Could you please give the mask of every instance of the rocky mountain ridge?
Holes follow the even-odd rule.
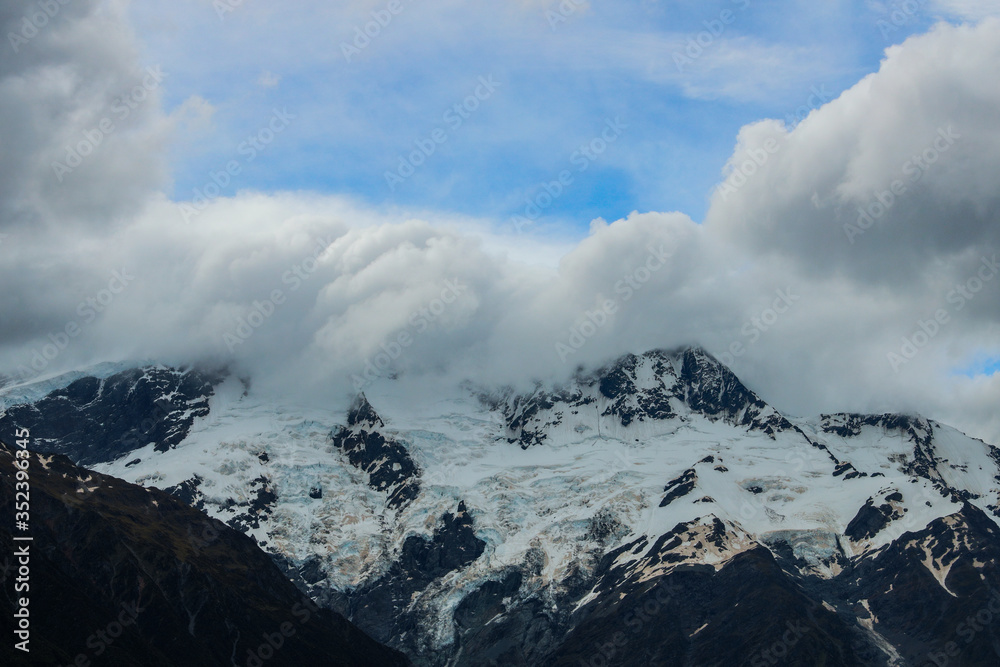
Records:
[[[4,635],[14,637],[16,599],[30,599],[30,634],[22,652],[6,640],[0,650],[0,661],[6,665],[264,665],[408,665],[406,657],[377,643],[337,613],[319,608],[289,582],[271,560],[247,537],[158,490],[144,488],[76,466],[63,455],[45,455],[13,448],[0,441],[0,466],[12,470],[16,454],[29,474],[21,498],[29,498],[28,529],[16,533],[31,540],[14,542],[15,479],[9,474],[0,475],[0,545],[5,555],[20,553],[17,568],[5,563],[2,601]]]
[[[303,592],[322,606],[342,613],[378,640],[404,652],[418,665],[927,665],[989,665],[1000,643],[989,605],[1000,585],[995,567],[1000,496],[1000,454],[996,448],[926,418],[907,415],[824,414],[812,419],[786,418],[704,350],[688,348],[626,356],[555,386],[539,385],[525,395],[498,388],[421,397],[398,392],[394,383],[374,384],[344,413],[305,409],[256,395],[235,378],[222,378],[202,393],[209,413],[195,417],[184,439],[166,449],[154,441],[96,465],[101,471],[169,491],[256,539]]]

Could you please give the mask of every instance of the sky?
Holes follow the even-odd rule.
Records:
[[[244,138],[256,132],[276,105],[297,116],[289,131],[227,189],[298,189],[354,195],[368,204],[440,209],[504,220],[520,214],[543,230],[555,227],[586,231],[592,218],[619,219],[634,210],[683,211],[700,222],[740,126],[767,117],[797,120],[877,69],[884,48],[930,26],[936,17],[953,14],[937,7],[893,15],[893,7],[862,3],[754,3],[749,0],[611,3],[522,1],[496,3],[399,1],[395,15],[385,2],[299,2],[283,7],[247,1],[236,6],[192,0],[173,3],[142,3],[129,10],[147,62],[167,64],[171,79],[163,94],[166,111],[176,110],[194,95],[211,105],[212,126],[173,152],[173,199],[190,199]],[[574,153],[599,137],[608,120],[621,119],[620,136],[577,174],[566,193],[528,219],[525,210],[571,162]],[[403,182],[387,179],[438,127],[447,137]],[[447,120],[445,114],[474,94],[481,76],[497,85]]]
[[[0,1],[0,281],[0,371],[21,382],[108,360],[227,364],[269,389],[325,399],[349,395],[378,374],[451,375],[487,384],[524,384],[599,365],[624,353],[699,343],[724,361],[776,408],[797,416],[839,411],[918,412],[1000,445],[1000,270],[995,266],[1000,217],[1000,81],[1000,20],[995,3],[982,1],[833,2],[512,0],[500,3],[405,0],[274,3],[232,0],[28,2]]]

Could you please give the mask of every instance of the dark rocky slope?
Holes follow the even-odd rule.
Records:
[[[229,665],[408,665],[406,657],[377,643],[338,614],[316,607],[293,586],[251,539],[162,492],[133,485],[77,467],[63,456],[44,457],[30,454],[31,575],[29,596],[32,627],[29,656],[12,648],[15,597],[13,570],[5,571],[0,629],[6,639],[0,646],[0,665],[161,665],[206,666]],[[0,554],[14,554],[14,452],[0,443]]]
[[[154,451],[164,451],[179,444],[187,435],[195,419],[209,413],[208,401],[224,374],[192,370],[176,370],[160,366],[126,370],[104,379],[92,377],[81,378],[33,403],[12,406],[0,418],[0,437],[8,442],[14,441],[15,426],[31,430],[35,449],[42,452],[64,454],[79,465],[91,465],[114,460],[154,442]]]

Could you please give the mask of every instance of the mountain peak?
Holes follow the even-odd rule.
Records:
[[[626,437],[622,429],[635,428],[638,424],[684,418],[691,413],[698,413],[713,421],[722,420],[732,424],[762,431],[773,437],[777,431],[793,428],[788,421],[741,382],[732,371],[701,347],[688,346],[673,350],[653,349],[641,354],[626,354],[590,373],[581,370],[566,384],[546,389],[540,386],[528,394],[509,397],[500,406],[508,425],[508,434],[525,447],[543,442],[551,428],[570,421],[572,429],[580,434],[595,429],[598,435],[616,435]]]
[[[386,494],[388,507],[396,507],[405,505],[418,495],[420,487],[418,470],[404,444],[382,434],[379,430],[386,425],[362,392],[355,400],[348,414],[348,426],[339,428],[331,434],[334,446],[343,451],[353,466],[367,473],[369,487]]]
[[[484,664],[497,655],[504,664],[579,664],[621,632],[631,632],[636,609],[656,610],[672,624],[646,623],[617,664],[657,664],[658,655],[690,655],[689,664],[762,664],[793,622],[809,627],[793,663],[885,667],[879,646],[911,658],[952,640],[956,625],[988,604],[981,583],[998,589],[1000,490],[1000,450],[931,420],[903,414],[830,414],[788,421],[743,384],[729,368],[700,347],[632,353],[576,373],[559,385],[539,382],[526,392],[462,385],[462,392],[442,397],[428,388],[414,405],[395,395],[357,397],[338,417],[246,393],[237,381],[222,383],[209,407],[216,415],[198,422],[180,444],[103,462],[97,471],[156,486],[265,544],[280,567],[320,605],[339,611],[376,639],[412,654],[420,664]],[[48,423],[64,431],[53,449],[88,455],[67,444],[118,441],[151,416],[136,408],[95,411],[95,396],[141,398],[143,392],[110,387],[129,378],[141,390],[156,374],[87,379],[21,409],[19,422],[33,416],[32,440],[57,437],[40,427]],[[113,479],[80,472],[65,495],[89,507],[123,491]],[[992,635],[982,632],[964,649],[968,664],[990,664]],[[157,420],[173,424],[205,398],[197,391]],[[832,647],[859,646],[871,659],[845,654],[834,660],[821,644],[832,636]],[[760,641],[720,657],[719,649],[751,634]],[[61,457],[37,463],[59,477]],[[928,608],[927,623],[910,614]],[[59,419],[82,411],[87,420]],[[203,553],[224,545],[219,537]]]
[[[348,414],[348,425],[353,426],[384,427],[384,422],[369,402],[363,391],[354,400]]]

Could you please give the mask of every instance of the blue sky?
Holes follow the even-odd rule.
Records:
[[[278,8],[250,0],[221,13],[207,0],[182,0],[172,3],[136,3],[130,9],[146,63],[161,65],[168,76],[163,93],[168,112],[197,95],[212,112],[207,123],[191,122],[172,149],[173,199],[186,201],[232,158],[240,159],[237,146],[265,126],[274,108],[286,109],[297,118],[223,190],[302,190],[354,196],[370,205],[453,212],[487,218],[501,225],[521,213],[564,168],[573,171],[572,183],[538,216],[535,229],[559,228],[584,234],[593,218],[617,219],[634,210],[681,211],[700,222],[742,125],[764,118],[789,118],[823,102],[814,92],[835,96],[878,68],[885,48],[925,29],[942,13],[926,2],[912,15],[872,2],[768,3],[750,1],[585,3],[569,13],[556,2],[524,0],[492,8],[465,2],[417,3],[400,0],[402,10],[348,61],[343,48],[389,2],[299,3]],[[447,140],[404,182],[391,191],[384,176],[437,128],[447,129]],[[598,137],[608,118],[628,127],[583,173],[570,164],[574,152]],[[445,112],[473,92],[481,75],[501,84],[454,130],[442,121]],[[699,35],[704,46],[687,48]],[[678,66],[676,56],[694,57]]]
[[[957,370],[957,374],[972,378],[985,375],[990,376],[1000,373],[1000,357],[993,357],[981,355],[966,367]]]
[[[791,414],[913,410],[995,439],[999,433],[997,241],[1000,236],[999,21],[996,0],[963,0],[715,2],[520,0],[501,2],[385,0],[299,1],[282,5],[254,0],[91,0],[67,4],[55,21],[0,60],[0,232],[2,282],[0,354],[15,369],[77,317],[80,300],[107,289],[109,272],[134,269],[137,281],[76,347],[57,359],[63,368],[121,358],[240,360],[279,386],[308,374],[325,392],[360,366],[450,279],[469,285],[469,298],[407,358],[411,369],[450,368],[507,383],[566,371],[555,347],[652,253],[675,247],[671,261],[580,352],[579,363],[595,365],[629,352],[697,343],[732,358],[733,370]],[[233,353],[223,337],[321,238],[330,243],[321,272],[253,343]],[[134,91],[149,66],[166,76],[126,118],[113,109],[119,97]],[[797,305],[759,336],[745,324],[763,320],[780,289]],[[409,175],[385,179],[421,145],[434,148]],[[901,194],[894,185],[918,154],[926,166]],[[510,221],[534,201],[538,219],[517,235]],[[19,31],[32,0],[22,0],[3,15]],[[54,169],[76,149],[88,158],[69,173]],[[378,33],[345,56],[343,46],[372,25]],[[196,189],[218,197],[189,218]],[[118,122],[91,147],[95,128],[112,116]],[[211,175],[233,169],[217,190]],[[876,216],[861,229],[860,207]],[[726,191],[716,190],[736,164]],[[928,317],[943,323],[930,335]]]

